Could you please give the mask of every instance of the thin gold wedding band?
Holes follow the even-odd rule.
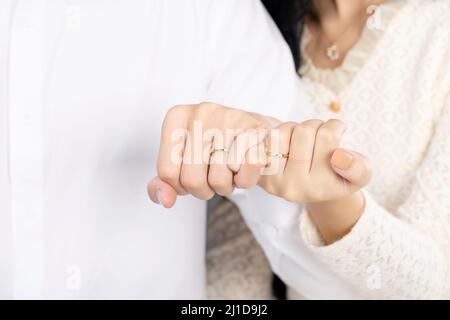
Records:
[[[272,157],[283,159],[288,159],[289,157],[289,153],[274,153],[267,147],[266,146],[265,151],[267,156]]]
[[[212,149],[210,152],[210,156],[211,156],[217,152],[220,152],[229,153],[229,150],[225,148],[215,148],[217,149]]]

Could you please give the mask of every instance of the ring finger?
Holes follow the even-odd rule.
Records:
[[[269,193],[277,194],[282,184],[283,176],[284,172],[289,156],[290,144],[292,132],[296,125],[293,121],[292,122],[284,123],[275,129],[273,129],[267,138],[264,145],[265,151],[267,158],[267,165],[262,174],[261,182]]]
[[[226,135],[223,131],[216,134],[213,139],[211,147],[209,164],[208,175],[208,184],[218,195],[226,196],[232,193],[234,189],[233,182],[233,172],[228,168],[227,163],[231,145],[236,135],[227,132]]]
[[[197,138],[194,128],[190,127],[188,130],[188,135],[186,141],[185,150],[183,158],[183,162],[180,175],[180,182],[183,188],[190,194],[199,199],[208,200],[214,196],[214,190],[208,185],[208,177],[209,151],[211,147],[211,141],[203,141],[203,135]]]

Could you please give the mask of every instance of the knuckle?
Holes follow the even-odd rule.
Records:
[[[291,139],[291,132],[293,124],[289,122],[290,123],[284,123],[278,127],[274,129],[270,130],[270,134],[267,137],[269,143],[271,144],[275,143],[279,141],[287,141]]]
[[[248,124],[249,122],[249,127],[257,131],[254,131],[255,133],[259,131],[256,130],[261,130],[266,129],[268,128],[268,124],[261,120],[253,118],[252,116],[248,115],[246,117]]]
[[[243,112],[240,111],[235,109],[228,108],[224,108],[223,112],[223,116],[226,122],[227,121],[231,122],[237,120],[238,120],[243,117]]]
[[[300,136],[307,139],[312,139],[315,137],[317,130],[317,128],[308,123],[302,123],[295,126],[293,133],[296,136]]]
[[[335,144],[340,141],[338,133],[334,130],[327,127],[325,128],[320,128],[317,134],[317,140],[326,144]]]
[[[198,104],[198,108],[203,109],[210,109],[216,107],[218,107],[218,105],[210,102],[204,101]]]
[[[259,121],[255,119],[245,112],[240,110],[229,108],[225,108],[222,115],[223,119],[223,123],[228,127],[233,128],[240,128],[240,130],[235,131],[241,134],[245,133],[245,129],[252,127],[256,127],[259,123]]]
[[[282,141],[288,141],[291,139],[292,131],[293,127],[295,127],[295,125],[291,123],[288,123],[281,127],[280,128],[278,135],[279,133],[279,139]]]
[[[327,122],[330,124],[332,124],[336,126],[336,127],[345,128],[346,126],[344,122],[338,119],[329,119]]]
[[[186,106],[180,105],[175,105],[168,110],[166,114],[166,119],[170,119],[178,117],[179,113],[185,110]]]
[[[291,129],[298,125],[296,122],[289,121],[291,122],[286,122],[281,125],[278,127],[281,131],[285,131],[290,132],[293,130]]]
[[[311,119],[313,120],[308,120],[301,123],[299,125],[306,129],[312,130],[315,132],[320,127],[324,124],[324,121],[317,119]]]
[[[179,176],[178,172],[175,169],[168,166],[159,166],[157,172],[158,172],[158,176],[164,181],[168,182],[169,183],[173,183],[178,182]]]
[[[191,124],[194,121],[205,118],[212,110],[207,103],[202,103],[195,106],[194,105],[192,116],[190,120]]]
[[[218,111],[216,110],[220,108],[220,106],[209,102],[203,102],[199,104],[198,104],[195,109],[197,116],[204,116],[213,112]]]

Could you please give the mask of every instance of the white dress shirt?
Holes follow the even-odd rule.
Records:
[[[302,110],[294,68],[286,45],[257,0],[118,0],[114,1],[86,0],[1,0],[0,9],[0,298],[204,298],[205,202],[189,197],[182,197],[171,212],[151,203],[146,195],[146,183],[154,175],[161,123],[168,108],[174,105],[210,101],[284,118],[295,105],[300,119]]]

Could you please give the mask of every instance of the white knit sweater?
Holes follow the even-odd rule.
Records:
[[[331,71],[316,69],[307,56],[300,71],[303,77],[303,83],[309,93],[314,116],[321,119],[340,118],[349,126],[342,146],[365,154],[370,160],[375,173],[372,182],[364,191],[366,199],[365,212],[349,234],[334,244],[327,247],[306,212],[300,214],[300,232],[309,249],[331,270],[354,286],[364,298],[406,299],[450,298],[450,0],[393,0],[379,7],[377,21],[371,21],[371,27],[379,27],[365,30],[360,40],[348,54],[342,66]],[[243,245],[229,242],[221,246],[234,261],[214,250],[208,254],[209,266],[208,270],[209,288],[212,298],[264,298],[270,296],[269,288],[270,276],[259,248],[246,244],[244,255],[240,249]],[[333,102],[339,102],[342,109],[338,114],[328,107]],[[307,31],[303,39],[303,48],[310,38]],[[251,287],[239,284],[246,283],[247,279],[253,279]],[[299,297],[292,289],[290,298]],[[248,229],[239,238],[247,238]],[[230,214],[238,214],[235,208]],[[248,276],[253,272],[259,275]]]
[[[307,57],[301,70],[310,95],[315,117],[322,119],[339,118],[346,122],[349,126],[343,146],[365,154],[370,159],[374,172],[373,182],[365,189],[366,205],[364,213],[351,232],[341,240],[327,247],[305,211],[300,217],[303,238],[317,257],[336,273],[356,287],[366,298],[450,298],[450,0],[396,0],[379,7],[380,29],[365,29],[360,41],[347,56],[342,66],[333,70],[318,70]],[[326,106],[337,100],[343,108],[336,114]],[[303,40],[303,50],[308,39],[307,32]]]

